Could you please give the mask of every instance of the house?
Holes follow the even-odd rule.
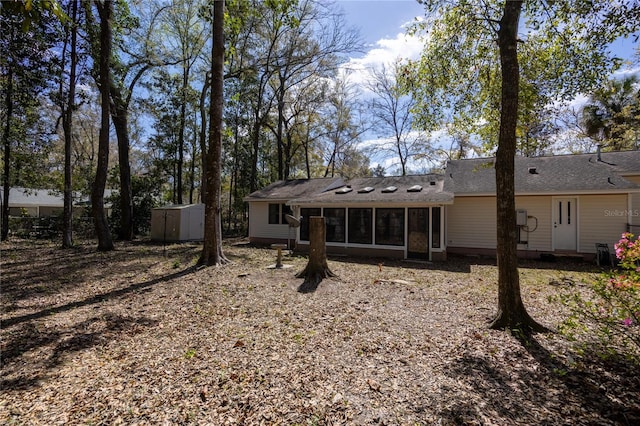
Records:
[[[431,174],[419,176],[355,178],[346,183],[341,179],[301,180],[275,183],[245,198],[249,203],[249,235],[252,243],[265,243],[287,241],[289,233],[293,231],[297,250],[307,250],[309,245],[309,216],[324,216],[327,224],[326,229],[327,252],[334,254],[353,254],[357,255],[441,260],[446,256],[444,233],[445,224],[444,206],[453,202],[453,194],[443,191],[444,179],[442,175]],[[300,220],[300,227],[291,229],[278,215],[283,210]]]
[[[445,260],[447,253],[494,255],[496,248],[496,206],[494,157],[449,161],[444,173],[415,176],[352,179],[348,181],[322,179],[279,181],[246,197],[250,214],[249,237],[253,243],[283,242],[293,238],[299,251],[308,249],[308,217],[324,215],[327,225],[327,252],[333,254],[347,254],[429,260]],[[574,255],[591,258],[597,253],[596,244],[607,244],[611,248],[625,230],[640,233],[640,151],[615,152],[537,157],[516,157],[515,182],[517,216],[518,254],[524,257],[538,257],[542,254]],[[299,219],[300,227],[289,227],[283,217],[285,212]]]
[[[526,257],[539,257],[541,253],[574,254],[591,257],[596,253],[596,244],[606,243],[612,249],[624,231],[640,232],[640,151],[628,151],[540,157],[516,157],[515,162],[515,188],[519,255]],[[455,194],[455,202],[447,209],[447,252],[452,253],[467,253],[490,254],[495,253],[496,243],[496,211],[494,158],[451,161],[446,167],[445,189]]]
[[[19,187],[12,187],[9,191],[9,216],[22,217],[20,216],[39,217],[61,216],[63,212],[64,202],[63,194],[61,192],[49,189],[31,189]],[[74,211],[80,211],[89,204],[89,199],[78,194],[74,194]],[[113,191],[106,189],[104,197],[109,198]],[[112,207],[106,202],[105,207],[109,215]],[[3,189],[0,187],[0,203],[3,199]]]

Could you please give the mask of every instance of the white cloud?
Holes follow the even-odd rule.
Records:
[[[350,72],[349,80],[356,84],[361,84],[367,81],[369,77],[367,70],[385,65],[391,64],[397,60],[416,59],[422,50],[423,44],[419,37],[408,35],[403,33],[399,33],[393,38],[387,38],[378,40],[365,54],[363,57],[351,59],[342,66],[343,72]]]

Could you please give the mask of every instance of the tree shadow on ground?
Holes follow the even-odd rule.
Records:
[[[146,318],[136,318],[109,313],[89,318],[68,328],[40,328],[32,322],[22,324],[14,330],[3,343],[2,364],[3,376],[0,386],[4,391],[19,390],[27,390],[37,386],[50,375],[53,370],[60,365],[73,354],[89,348],[105,344],[122,335],[132,336],[158,324],[158,321]],[[26,361],[19,359],[26,353],[30,353]]]
[[[117,289],[104,293],[97,294],[79,301],[75,301],[61,305],[48,308],[35,312],[23,315],[8,318],[0,321],[0,328],[5,329],[12,326],[29,321],[35,320],[55,314],[86,306],[100,303],[132,293],[144,290],[157,284],[185,276],[195,271],[196,267],[190,267],[183,270],[147,281],[130,285],[126,287]]]
[[[327,256],[333,262],[352,264],[360,264],[376,266],[404,268],[418,270],[433,270],[447,272],[468,273],[472,273],[472,266],[481,265],[496,266],[496,258],[485,256],[475,256],[449,255],[446,261],[435,261],[433,262],[380,258],[348,256]],[[553,270],[571,272],[599,272],[603,269],[597,267],[591,263],[577,260],[566,260],[560,259],[554,262],[545,261],[533,259],[519,259],[519,268],[524,269],[532,269]]]
[[[3,250],[2,263],[2,296],[6,312],[12,311],[12,305],[21,300],[27,299],[39,294],[45,295],[58,293],[66,289],[76,287],[78,280],[84,279],[84,271],[92,267],[100,271],[102,275],[91,279],[109,279],[116,275],[126,272],[126,270],[112,268],[111,265],[115,263],[119,264],[134,259],[138,263],[144,263],[158,258],[158,248],[148,242],[117,243],[116,250],[106,253],[96,251],[94,246],[84,245],[75,246],[69,249],[63,249],[57,246],[43,247],[33,247],[38,258],[31,261],[12,261],[12,252],[21,252],[20,258],[24,258],[24,253],[29,251],[21,247],[11,247]],[[199,247],[191,245],[176,245],[170,247],[166,256],[172,259],[187,261],[194,256]]]
[[[640,407],[637,402],[640,391],[637,377],[626,367],[621,368],[628,374],[622,374],[614,368],[605,369],[591,365],[578,369],[562,361],[562,357],[546,349],[532,336],[520,336],[523,350],[515,354],[507,354],[501,358],[467,350],[446,369],[448,375],[465,386],[467,393],[451,398],[456,401],[440,412],[440,416],[456,424],[483,424],[489,422],[512,424],[565,424],[564,418],[583,419],[586,424],[618,424],[623,425],[640,424]],[[619,397],[624,391],[629,391],[628,398]]]

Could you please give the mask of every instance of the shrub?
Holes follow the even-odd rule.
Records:
[[[640,365],[640,238],[635,239],[632,233],[624,233],[615,247],[615,253],[618,260],[618,269],[601,273],[590,285],[586,294],[575,293],[565,294],[558,297],[570,310],[570,315],[560,326],[560,331],[570,338],[584,344],[583,349],[590,348],[594,350],[601,356],[615,356],[622,355]]]

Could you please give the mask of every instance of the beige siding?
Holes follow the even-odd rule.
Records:
[[[287,239],[289,232],[289,227],[285,224],[269,224],[268,221],[268,202],[249,202],[249,236],[255,238],[264,238]],[[292,230],[292,238],[296,237]]]
[[[613,252],[613,246],[618,240],[627,227],[628,198],[627,194],[615,194],[613,195],[584,195],[579,197],[579,247],[578,251],[586,253],[595,253],[595,243],[607,243],[611,252]]]
[[[447,218],[447,232],[446,241],[448,246],[455,247],[486,248],[494,249],[496,246],[496,204],[495,197],[455,197],[453,205],[447,206],[446,210]]]
[[[494,197],[456,197],[453,205],[447,207],[447,245],[454,247],[462,247],[496,249],[496,203]],[[527,225],[531,232],[527,235],[528,245],[519,245],[519,249],[539,251],[551,251],[551,196],[521,196],[516,198],[516,208],[526,210],[529,217]]]
[[[630,230],[636,235],[640,235],[640,193],[633,193],[629,195],[631,202],[630,201],[629,223],[635,226]]]
[[[630,206],[629,219],[628,223],[631,225],[636,225],[631,228],[631,232],[637,235],[640,234],[640,193],[629,193],[630,201]],[[640,184],[640,175],[631,175],[629,176],[624,176],[624,178],[628,180],[637,184]]]
[[[516,199],[516,209],[521,209],[526,210],[529,217],[527,221],[527,227],[530,231],[527,235],[528,245],[519,245],[519,248],[536,251],[552,251],[552,205],[550,196],[518,196]]]

